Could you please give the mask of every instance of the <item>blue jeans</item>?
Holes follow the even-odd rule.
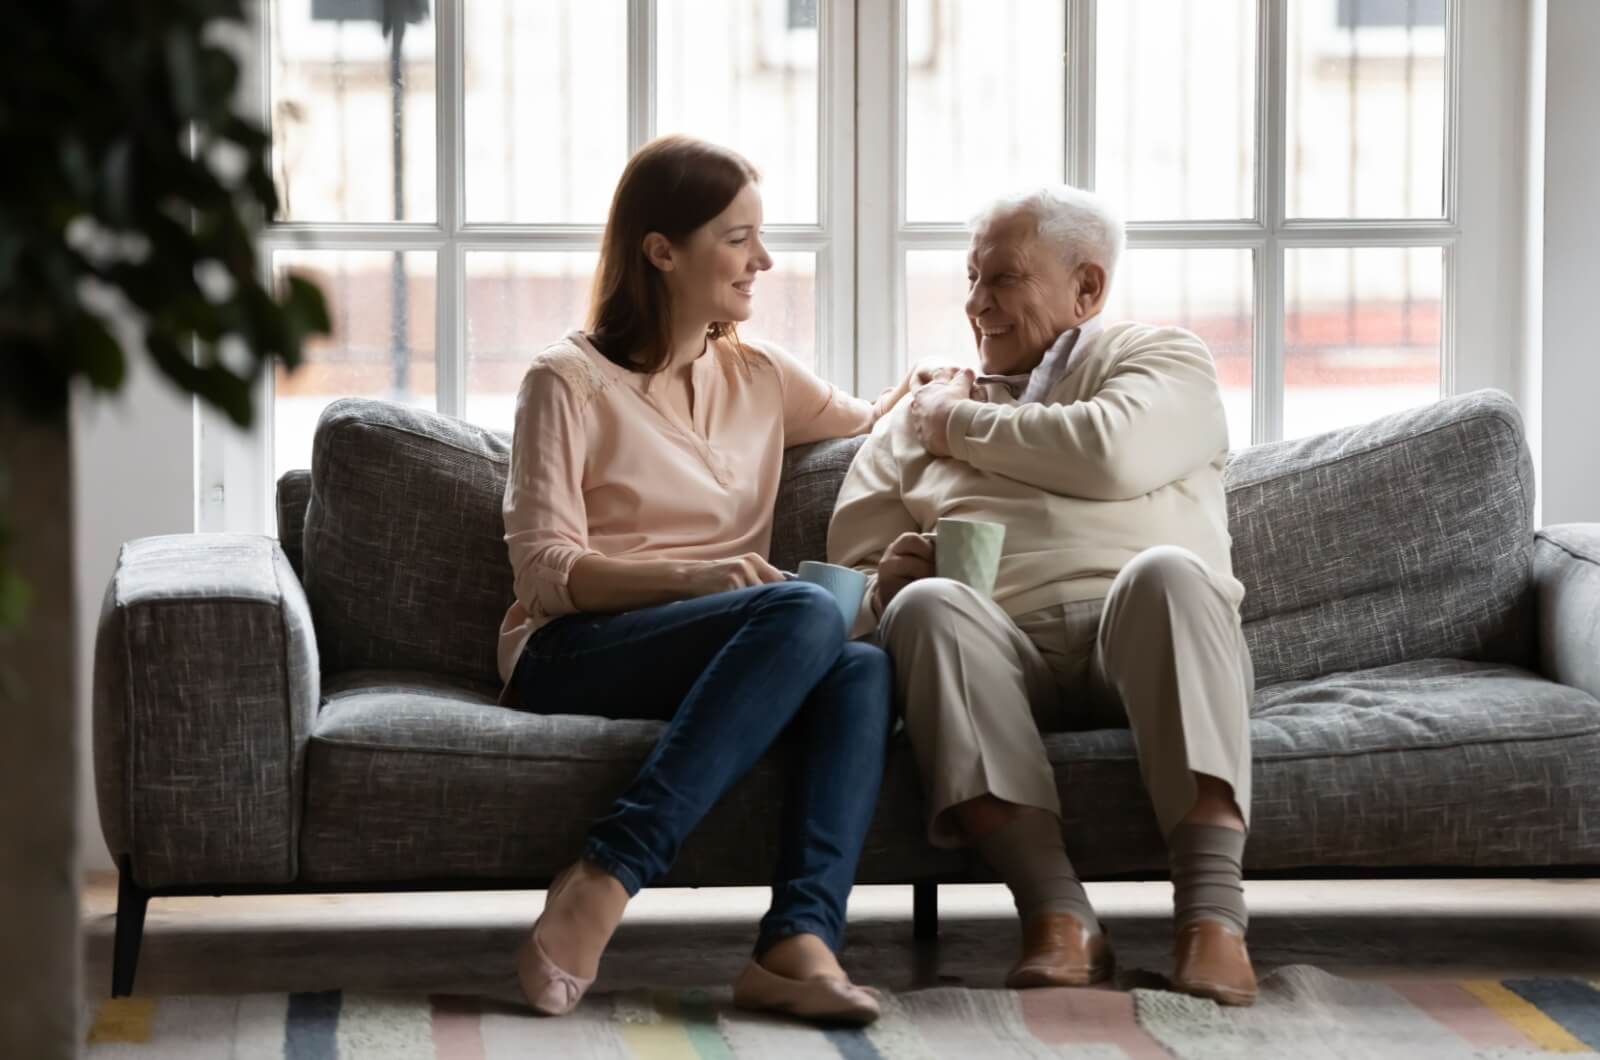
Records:
[[[836,951],[842,943],[847,901],[881,781],[891,718],[891,674],[888,656],[875,646],[850,641],[833,597],[813,584],[793,581],[743,589],[616,614],[580,613],[555,620],[530,638],[514,674],[514,696],[525,709],[581,703],[583,712],[607,717],[660,719],[668,722],[636,778],[591,829],[582,855],[614,875],[632,896],[670,867],[686,837],[724,793],[776,743],[785,758],[786,785],[772,903],[761,924],[757,954],[791,934],[814,933]]]

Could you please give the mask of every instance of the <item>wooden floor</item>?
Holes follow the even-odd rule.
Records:
[[[538,891],[404,895],[342,895],[159,899],[151,901],[135,991],[140,994],[328,991],[461,993],[515,1000],[510,957],[543,902]],[[1310,963],[1337,974],[1360,977],[1502,977],[1539,974],[1600,975],[1600,880],[1410,881],[1256,882],[1246,887],[1253,914],[1249,941],[1259,970],[1290,963]],[[896,990],[939,984],[997,987],[1014,954],[1018,934],[1008,894],[999,886],[941,887],[941,936],[935,944],[917,944],[911,936],[909,887],[858,887],[851,904],[851,934],[843,962],[856,980]],[[602,966],[600,990],[727,985],[745,959],[768,894],[761,888],[647,891],[635,900]],[[1168,972],[1170,887],[1163,883],[1089,884],[1090,895],[1110,929],[1122,967]],[[95,877],[84,888],[85,988],[90,997],[108,997],[116,890],[114,877]]]

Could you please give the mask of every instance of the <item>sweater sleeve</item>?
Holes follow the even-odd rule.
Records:
[[[582,400],[557,366],[536,361],[524,376],[517,398],[509,470],[502,506],[506,542],[513,571],[515,597],[530,614],[557,616],[578,611],[568,589],[569,574],[581,557],[600,554],[588,546],[586,513],[582,485],[587,448]]]
[[[903,502],[898,469],[892,448],[887,422],[874,431],[855,456],[837,498],[828,532],[827,553],[829,563],[852,567],[868,576],[866,595],[850,636],[860,637],[875,630],[880,616],[875,605],[878,563],[889,544],[905,532],[915,532],[921,529]]]
[[[1010,406],[963,400],[957,405],[949,421],[948,442],[952,456],[983,470],[1000,474],[1059,495],[1106,501],[1132,499],[1181,479],[1212,460],[1228,446],[1226,419],[1212,359],[1202,341],[1182,328],[1156,328],[1131,340],[1100,389],[1087,399],[1065,404],[1030,403]]]
[[[836,387],[817,376],[786,351],[770,343],[762,343],[755,347],[773,366],[777,373],[783,397],[784,445],[793,446],[832,438],[856,436],[870,430],[882,414],[881,406],[888,396],[887,390],[876,402],[867,402]]]

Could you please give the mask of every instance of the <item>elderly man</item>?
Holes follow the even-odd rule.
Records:
[[[1250,801],[1248,711],[1254,680],[1237,610],[1244,590],[1232,576],[1222,477],[1228,434],[1213,363],[1203,343],[1185,330],[1099,320],[1123,240],[1122,224],[1092,194],[1054,186],[999,201],[975,218],[968,262],[970,319],[983,371],[924,386],[879,424],[856,458],[840,493],[829,533],[829,559],[864,571],[872,579],[856,635],[875,631],[896,662],[897,689],[927,794],[929,840],[944,847],[972,843],[1013,892],[1022,925],[1023,954],[1006,979],[1010,987],[1088,984],[1111,974],[1112,952],[1063,846],[1058,790],[1039,730],[1109,724],[1131,726],[1142,776],[1168,847],[1174,889],[1176,988],[1228,1004],[1252,1003],[1257,987],[1247,952],[1241,866]],[[935,523],[947,515],[1003,523],[1007,533],[992,596],[935,575]]]

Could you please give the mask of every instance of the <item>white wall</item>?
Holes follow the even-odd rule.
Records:
[[[1530,24],[1544,23],[1545,37],[1530,48],[1536,57],[1543,48],[1544,78],[1542,251],[1536,255],[1543,281],[1539,304],[1531,307],[1542,348],[1535,370],[1524,373],[1535,395],[1524,410],[1536,416],[1544,522],[1600,521],[1600,438],[1595,418],[1600,396],[1600,194],[1600,125],[1594,110],[1600,99],[1600,66],[1593,58],[1600,50],[1600,4],[1590,0],[1535,0]]]
[[[81,389],[72,394],[72,425],[79,704],[80,764],[79,814],[81,863],[85,869],[112,869],[113,864],[102,837],[94,789],[91,700],[95,636],[102,599],[121,544],[132,538],[158,534],[191,532],[195,529],[193,399],[177,392],[141,352],[132,361],[123,389],[114,398]]]

